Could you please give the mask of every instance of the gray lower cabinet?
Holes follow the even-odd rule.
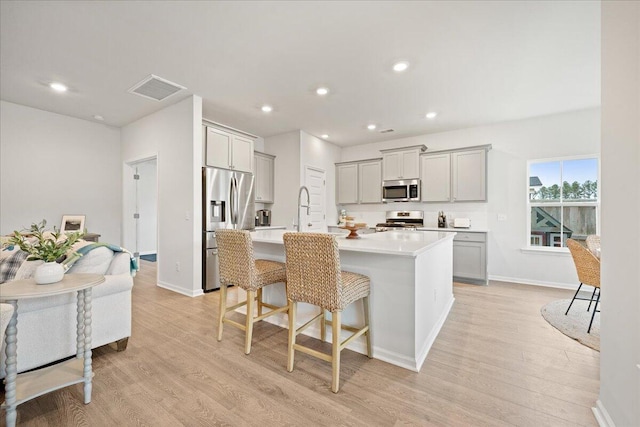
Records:
[[[456,231],[453,244],[453,272],[454,280],[467,283],[480,284],[487,284],[487,250],[486,233]]]

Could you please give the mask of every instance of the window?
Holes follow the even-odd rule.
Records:
[[[598,234],[599,200],[599,159],[595,156],[587,157],[530,161],[528,165],[528,240],[530,248],[543,247],[564,248],[568,239],[584,240],[588,234]]]

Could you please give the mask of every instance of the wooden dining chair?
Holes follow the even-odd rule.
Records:
[[[292,372],[294,367],[294,354],[297,350],[332,363],[332,381],[331,390],[335,393],[339,391],[340,353],[351,341],[364,334],[366,338],[368,358],[372,357],[369,323],[369,305],[370,283],[369,277],[351,272],[341,271],[338,246],[335,236],[323,233],[284,233],[284,240],[286,259],[287,281],[287,296],[289,303],[289,330],[287,371]],[[296,336],[318,319],[320,320],[322,342],[326,339],[326,325],[332,325],[332,354],[328,355],[296,343]],[[341,314],[344,308],[359,299],[363,299],[364,326],[358,327],[343,325],[341,321]],[[300,327],[296,327],[296,311],[298,302],[310,303],[321,308],[320,313]],[[353,333],[350,337],[341,342],[341,332],[342,328]],[[325,310],[330,311],[332,315],[331,321],[325,320]]]
[[[600,260],[591,253],[592,252],[574,239],[568,239],[567,244],[572,256],[578,276],[580,284],[573,297],[565,313],[567,315],[575,299],[584,300],[589,300],[577,296],[583,284],[595,287],[591,299],[587,311],[589,311],[597,290],[597,297],[587,332],[590,332],[596,312],[599,312],[598,307],[600,296]]]
[[[260,259],[254,259],[252,240],[249,231],[224,229],[216,231],[216,238],[218,249],[220,265],[220,309],[218,323],[218,341],[222,340],[224,322],[245,331],[245,355],[250,353],[254,323],[274,314],[289,311],[288,305],[280,307],[262,302],[262,288],[268,285],[286,281],[286,271],[284,263]],[[226,305],[227,285],[235,285],[247,292],[246,300],[230,307]],[[246,305],[246,324],[238,323],[226,317],[226,314]],[[257,302],[257,316],[254,317],[254,306]],[[264,307],[271,309],[267,313],[263,313]]]

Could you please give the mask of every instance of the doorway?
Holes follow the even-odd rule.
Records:
[[[306,223],[301,229],[314,232],[327,232],[326,217],[326,171],[315,167],[305,166],[305,182],[310,194],[310,214],[306,219]]]
[[[158,212],[157,156],[128,163],[127,173],[125,173],[124,222],[124,245],[138,258],[146,261],[157,262],[159,257],[158,250],[158,241],[157,222]]]

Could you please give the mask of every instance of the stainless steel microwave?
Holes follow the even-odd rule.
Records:
[[[391,180],[383,181],[383,191],[382,202],[399,202],[420,201],[420,179],[413,179],[411,180]]]

